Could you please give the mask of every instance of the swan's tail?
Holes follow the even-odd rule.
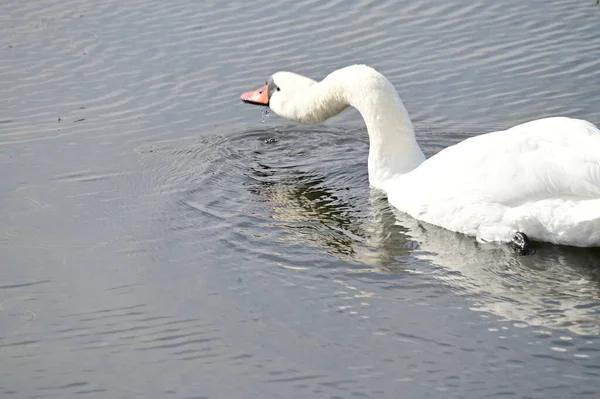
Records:
[[[600,198],[593,199],[571,198],[553,198],[523,205],[511,209],[505,216],[505,222],[513,227],[513,232],[520,231],[528,235],[529,239],[557,244],[585,247],[600,247]]]

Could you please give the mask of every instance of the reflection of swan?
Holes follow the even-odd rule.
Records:
[[[292,173],[278,181],[260,179],[264,172],[259,170],[254,170],[253,175],[258,178],[256,184],[249,187],[250,191],[267,199],[272,211],[272,217],[295,238],[315,243],[329,252],[345,259],[369,265],[388,272],[397,272],[405,270],[397,259],[401,256],[406,256],[411,251],[406,246],[407,241],[402,234],[403,228],[396,225],[393,214],[380,192],[377,193],[377,202],[386,205],[377,207],[377,211],[370,216],[377,219],[378,223],[363,223],[353,205],[343,200],[332,190],[327,188],[323,178],[308,173]],[[381,241],[387,242],[386,251],[380,251]],[[374,246],[370,244],[373,238],[377,242]],[[388,216],[382,219],[382,215]]]
[[[365,215],[337,195],[335,190],[326,186],[324,178],[304,173],[295,173],[288,169],[285,176],[280,179],[260,177],[262,171],[254,170],[255,182],[247,188],[268,203],[272,211],[271,217],[288,232],[290,239],[312,243],[343,259],[352,261],[351,270],[397,272],[419,268],[421,261],[444,267],[443,271],[432,275],[446,282],[460,293],[472,297],[476,309],[493,313],[503,318],[551,328],[566,328],[576,333],[600,334],[600,315],[596,304],[600,299],[600,250],[545,246],[533,257],[518,257],[502,245],[478,243],[461,235],[417,220],[401,212],[393,211],[379,190],[371,190],[369,212]]]
[[[420,244],[420,251],[415,251],[415,257],[432,262],[454,272],[447,274],[435,274],[438,278],[443,279],[473,298],[476,304],[474,309],[491,312],[509,320],[523,321],[529,324],[557,328],[566,328],[576,333],[600,333],[600,315],[597,303],[600,298],[600,248],[589,249],[546,246],[533,257],[517,257],[505,247],[492,244],[481,244],[467,239],[463,236],[435,226],[422,223],[401,212],[395,212],[398,222],[408,228],[407,235]]]
[[[529,122],[504,131],[473,137],[446,149],[426,160],[416,140],[409,116],[393,85],[382,75],[370,67],[355,65],[335,71],[320,82],[289,72],[275,73],[261,89],[242,94],[243,101],[258,104],[269,105],[274,112],[283,117],[302,122],[320,122],[351,106],[357,108],[365,120],[370,140],[368,167],[370,184],[385,191],[394,206],[418,219],[458,232],[476,236],[481,241],[509,242],[519,231],[536,240],[576,246],[600,246],[600,154],[600,131],[588,122],[565,118],[550,118]]]

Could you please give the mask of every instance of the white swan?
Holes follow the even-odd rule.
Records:
[[[600,130],[587,121],[558,117],[542,119],[518,125],[507,130],[477,136],[447,148],[427,160],[417,143],[410,118],[394,87],[382,74],[365,65],[353,65],[334,71],[320,82],[289,72],[277,72],[259,89],[241,94],[241,100],[253,104],[266,105],[279,116],[301,122],[321,122],[352,105],[360,112],[365,121],[369,136],[368,172],[370,184],[386,192],[389,200],[393,206],[417,219],[475,237],[482,241],[510,242],[529,239],[557,244],[579,246],[600,246]]]

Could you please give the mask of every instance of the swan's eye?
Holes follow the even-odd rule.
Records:
[[[278,91],[282,90],[278,87],[275,89]]]

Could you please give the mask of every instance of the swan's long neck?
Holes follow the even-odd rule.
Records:
[[[288,117],[305,122],[320,122],[340,112],[348,106],[353,106],[360,112],[366,124],[370,142],[368,162],[369,178],[371,185],[384,190],[387,182],[394,177],[408,173],[422,163],[425,158],[416,140],[413,127],[406,109],[392,84],[381,74],[372,68],[362,65],[354,65],[336,71],[327,76],[322,82],[314,84],[296,94],[286,105]]]

